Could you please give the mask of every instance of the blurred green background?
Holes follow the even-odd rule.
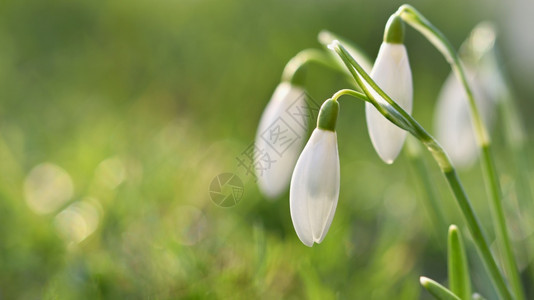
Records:
[[[147,0],[113,1],[22,0],[0,2],[0,299],[158,299],[199,298],[424,299],[430,296],[419,287],[418,277],[424,275],[446,284],[445,226],[436,226],[426,208],[425,194],[409,160],[403,154],[393,166],[382,164],[368,139],[362,103],[343,99],[338,132],[342,179],[339,203],[330,231],[322,244],[307,248],[298,240],[291,223],[287,193],[275,201],[267,201],[258,191],[253,178],[238,167],[236,159],[253,141],[259,117],[278,82],[285,63],[302,48],[321,47],[315,40],[320,29],[328,29],[355,42],[374,60],[381,42],[385,23],[402,1],[345,1]],[[515,15],[527,1],[511,1],[512,9],[497,1],[412,1],[458,48],[478,21],[493,20],[506,38],[500,42],[504,65],[512,80],[524,117],[532,108],[531,63],[517,54],[534,45],[506,33],[517,28]],[[435,99],[450,69],[440,55],[416,32],[408,28],[406,40],[414,76],[415,99],[414,116],[426,127],[431,128]],[[460,224],[468,244],[475,288],[490,299],[495,296],[444,181],[430,156],[423,154],[448,223]],[[211,179],[223,172],[237,173],[244,182],[244,195],[237,207],[221,208],[211,202],[208,191]],[[532,237],[532,228],[524,228],[515,202],[506,203],[520,266],[530,297],[534,297],[528,265],[533,262],[524,242]],[[349,87],[341,75],[317,66],[310,66],[307,79],[308,94],[319,103],[340,88]],[[493,239],[479,165],[460,173],[482,221]],[[513,200],[514,170],[509,166],[499,129],[494,132],[505,195]],[[526,127],[534,126],[529,118]]]

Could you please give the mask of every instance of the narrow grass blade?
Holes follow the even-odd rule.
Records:
[[[431,279],[422,276],[421,278],[420,276],[420,282],[423,287],[438,300],[460,300],[460,298],[443,286]]]
[[[469,299],[471,295],[471,286],[467,258],[461,236],[459,230],[456,225],[452,225],[449,227],[448,242],[448,271],[450,287],[451,291],[463,299]]]

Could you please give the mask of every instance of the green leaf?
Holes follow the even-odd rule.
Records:
[[[450,287],[451,291],[463,299],[470,299],[471,295],[471,285],[467,259],[463,243],[459,230],[456,225],[452,225],[449,227],[448,242],[448,271]]]
[[[318,36],[318,40],[326,49],[334,40],[338,40],[362,66],[365,71],[369,72],[372,70],[373,63],[367,54],[360,48],[353,43],[346,39],[338,35],[327,30],[321,30]],[[343,62],[337,56],[333,56],[339,64],[340,68],[346,72],[347,71]],[[333,53],[329,51],[330,55],[334,55]],[[350,76],[349,72],[346,74]]]
[[[436,282],[431,279],[422,276],[421,278],[420,276],[420,282],[422,286],[438,300],[460,300],[460,298],[443,286]]]

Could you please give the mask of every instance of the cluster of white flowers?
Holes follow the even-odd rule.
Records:
[[[332,222],[339,196],[340,178],[340,167],[335,127],[339,105],[336,99],[327,99],[320,110],[316,128],[302,151],[302,140],[292,144],[275,164],[258,174],[258,184],[263,194],[270,198],[276,198],[285,192],[290,182],[290,206],[291,216],[297,235],[304,244],[311,247],[315,243],[321,243],[326,235]],[[413,99],[412,75],[406,48],[404,44],[404,23],[398,15],[394,14],[387,22],[383,41],[372,69],[363,57],[362,59],[364,72],[370,71],[370,78],[408,114],[412,113]],[[460,82],[451,74],[445,84],[438,100],[436,121],[439,139],[450,152],[454,162],[463,165],[470,163],[477,155],[475,140],[470,121],[468,103]],[[365,102],[366,121],[371,142],[381,160],[388,164],[394,163],[404,144],[407,132],[384,117],[383,112],[378,112],[376,105],[383,107],[390,105],[358,72],[358,76],[374,102]],[[256,149],[266,148],[268,143],[261,135],[282,115],[287,112],[288,108],[296,99],[300,105],[306,105],[302,96],[304,88],[286,79],[277,87],[261,118],[256,137]],[[318,38],[324,43],[330,43],[336,39],[331,33],[323,31]],[[481,104],[485,119],[489,119],[493,105]],[[483,99],[477,87],[475,76],[468,79],[473,82],[474,90],[477,99]],[[347,47],[350,54],[358,60],[362,55],[351,47]],[[298,136],[307,134],[303,127],[295,126]],[[337,55],[332,63],[344,66],[343,60]],[[484,80],[483,74],[477,74],[477,79]],[[478,35],[480,45],[480,31]],[[296,70],[293,64],[291,68]]]
[[[493,49],[495,34],[491,26],[481,25],[475,29],[458,55],[444,35],[413,7],[404,4],[388,19],[383,41],[369,75],[367,63],[351,53],[354,48],[345,45],[328,32],[322,32],[318,39],[337,55],[324,60],[315,52],[309,51],[291,60],[284,73],[284,81],[276,90],[262,117],[257,137],[257,145],[268,146],[261,139],[265,131],[288,110],[288,102],[294,101],[295,93],[303,93],[300,66],[308,55],[328,66],[339,67],[354,80],[361,91],[346,89],[337,92],[321,106],[316,127],[300,155],[301,144],[294,142],[279,163],[263,174],[258,174],[260,188],[266,196],[275,197],[284,192],[290,176],[290,213],[295,230],[302,243],[309,247],[324,240],[333,220],[340,191],[340,164],[337,144],[336,125],[339,109],[338,97],[350,95],[365,101],[366,121],[371,142],[379,157],[387,164],[393,163],[402,149],[408,132],[420,141],[432,155],[448,182],[467,224],[480,255],[501,298],[508,299],[512,295],[507,287],[505,276],[500,272],[496,259],[492,256],[488,241],[459,179],[454,165],[463,166],[471,164],[477,157],[477,146],[480,151],[493,212],[493,220],[498,242],[504,253],[503,267],[517,298],[522,299],[521,283],[507,231],[497,173],[491,152],[491,136],[488,130],[496,102],[501,99],[506,112],[508,143],[518,151],[524,138],[510,99],[510,94],[498,69]],[[421,33],[444,57],[451,65],[453,72],[446,81],[438,100],[436,119],[438,139],[429,134],[411,115],[413,102],[412,74],[404,41],[404,22]],[[456,299],[456,294],[469,297],[470,292],[452,283],[452,292],[432,281],[422,277],[421,284],[435,295],[444,293]],[[298,133],[301,137],[306,131],[302,129]],[[471,284],[467,281],[463,281],[467,287]]]
[[[258,176],[258,183],[261,190],[268,197],[276,197],[284,191],[291,176],[290,195],[290,206],[291,216],[297,235],[304,244],[311,247],[315,243],[321,243],[328,231],[334,216],[339,195],[340,177],[340,168],[335,127],[339,105],[336,100],[329,99],[321,107],[318,118],[317,126],[299,157],[301,145],[297,142],[284,152],[282,158]],[[387,32],[370,75],[384,91],[399,101],[402,108],[411,113],[413,98],[413,92],[411,74],[406,48],[402,42],[403,25],[398,18],[392,18],[386,27],[394,31],[393,39]],[[367,104],[366,111],[369,134],[373,145],[381,159],[389,164],[393,162],[401,150],[407,133],[386,119],[371,105]],[[275,91],[261,118],[256,141],[256,148],[260,149],[265,148],[267,142],[260,135],[286,111],[288,106],[304,92],[302,88],[289,82],[282,82]],[[386,102],[377,93],[376,100]],[[300,134],[306,134],[301,129]],[[338,64],[342,62],[338,57]]]

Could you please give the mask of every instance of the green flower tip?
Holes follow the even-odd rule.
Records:
[[[339,111],[339,103],[331,99],[327,99],[323,104],[319,112],[317,124],[317,128],[325,130],[334,131],[336,126],[337,118]]]
[[[384,36],[384,42],[388,43],[397,44],[402,44],[404,41],[404,23],[399,15],[395,13],[389,19],[386,25]]]
[[[451,226],[450,224],[449,231],[449,235],[453,234],[457,234],[458,232],[458,227],[456,225],[452,224]]]

